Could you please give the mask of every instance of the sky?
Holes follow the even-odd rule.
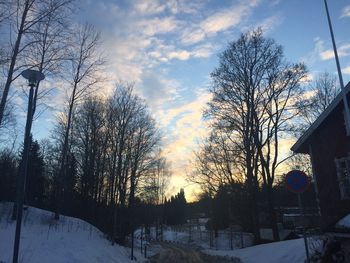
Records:
[[[101,33],[103,41],[103,51],[108,59],[107,73],[112,80],[103,87],[105,92],[110,92],[116,81],[134,81],[136,92],[146,100],[163,134],[163,144],[164,154],[171,163],[173,173],[170,188],[173,193],[184,187],[187,199],[192,200],[199,192],[198,187],[186,181],[186,176],[191,175],[193,154],[198,147],[198,143],[208,134],[208,127],[202,119],[202,111],[210,98],[208,90],[211,84],[210,74],[218,64],[218,54],[226,48],[229,42],[236,40],[242,32],[261,27],[266,37],[270,37],[283,46],[286,59],[291,62],[304,62],[309,70],[311,79],[321,72],[326,71],[336,73],[336,69],[324,5],[322,0],[205,0],[121,0],[85,0],[76,12],[75,17],[76,21],[92,23]],[[329,7],[332,19],[345,84],[350,80],[350,5],[348,0],[329,1]],[[34,122],[33,131],[34,137],[38,139],[48,137],[54,123],[55,111],[48,110]],[[56,101],[61,94],[58,88],[52,95],[52,101]]]

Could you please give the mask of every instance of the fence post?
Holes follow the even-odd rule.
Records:
[[[141,255],[143,252],[143,226],[141,226]]]

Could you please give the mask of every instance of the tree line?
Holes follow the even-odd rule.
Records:
[[[37,70],[45,74],[48,85],[37,83],[34,93],[34,114],[30,118],[36,118],[45,110],[58,106],[55,128],[50,133],[50,138],[38,141],[31,137],[28,172],[25,201],[27,205],[33,205],[55,211],[55,217],[58,221],[61,213],[86,219],[108,234],[113,243],[118,240],[122,243],[127,234],[134,230],[136,209],[142,206],[161,204],[165,199],[165,193],[170,175],[169,163],[162,154],[161,133],[145,101],[135,93],[133,83],[116,83],[112,91],[106,95],[98,92],[108,80],[104,77],[104,71],[107,61],[101,50],[101,35],[93,26],[86,23],[80,24],[72,21],[78,4],[71,0],[0,0],[0,29],[5,37],[0,46],[0,64],[3,74],[0,79],[1,91],[0,114],[0,136],[2,140],[0,159],[0,184],[1,200],[14,201],[16,194],[16,180],[20,171],[22,153],[16,146],[18,139],[7,132],[16,128],[17,115],[12,98],[20,93],[21,81],[19,77],[22,70],[29,68]],[[64,91],[62,106],[49,101],[57,90],[53,86]],[[17,216],[13,212],[13,220]]]

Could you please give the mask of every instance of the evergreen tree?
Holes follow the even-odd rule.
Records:
[[[16,177],[17,173],[16,158],[9,150],[4,150],[0,152],[0,201],[7,201],[14,200],[15,198],[15,193]]]
[[[233,183],[231,184],[226,184],[220,186],[216,195],[214,196],[212,204],[212,209],[211,224],[207,227],[217,229],[224,229],[232,225],[239,225],[248,231],[252,231],[252,223],[250,215],[249,199],[249,195],[246,184],[240,183]]]
[[[186,213],[187,207],[187,203],[183,189],[180,189],[180,192],[174,196],[171,196],[170,201],[166,201],[165,204],[165,214],[168,226],[169,225],[173,225],[182,224],[186,223],[187,215],[187,211]]]
[[[42,153],[41,153],[39,144],[37,141],[33,141],[32,136],[30,138],[30,146],[28,160],[28,165],[26,181],[25,194],[25,201],[30,205],[39,206],[43,206],[46,200],[45,197],[45,190],[47,181],[44,175],[44,166],[45,168],[44,159]],[[24,154],[22,150],[21,156]]]
[[[220,186],[217,193],[214,198],[213,203],[213,227],[216,229],[224,229],[228,227],[229,225],[230,217],[229,212],[231,208],[230,207],[230,196],[228,190],[227,192],[227,187],[223,186]]]
[[[76,159],[73,153],[69,152],[67,155],[67,157],[65,171],[64,186],[65,184],[64,191],[64,196],[65,208],[69,211],[64,211],[69,213],[69,214],[73,213],[75,209],[75,205],[77,201],[75,187],[76,187],[77,179],[77,174],[78,164]],[[82,206],[79,207],[87,209],[86,207]]]

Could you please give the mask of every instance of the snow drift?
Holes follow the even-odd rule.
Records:
[[[39,262],[62,263],[75,263],[82,262],[86,263],[93,262],[102,262],[125,263],[132,262],[128,259],[129,253],[129,249],[117,245],[113,246],[105,238],[103,233],[89,223],[79,219],[65,216],[61,216],[59,221],[54,220],[54,216],[52,212],[32,207],[28,207],[23,214],[22,228],[20,244],[19,262],[34,263]],[[11,220],[12,203],[0,203],[0,262],[12,262],[12,257],[16,222]]]

